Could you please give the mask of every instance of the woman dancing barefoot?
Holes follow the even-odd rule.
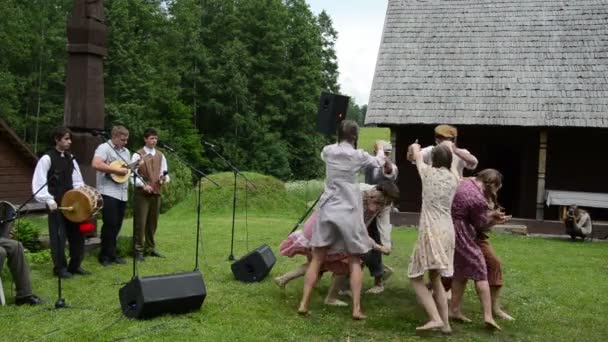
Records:
[[[441,280],[441,276],[448,277],[453,274],[454,230],[451,214],[451,207],[454,194],[458,185],[459,174],[452,168],[452,154],[450,146],[446,143],[439,144],[431,151],[432,166],[425,164],[420,150],[420,146],[416,143],[410,146],[408,156],[414,159],[422,182],[422,204],[420,218],[418,238],[408,266],[408,276],[420,303],[424,308],[429,317],[429,321],[425,324],[416,328],[417,333],[433,330],[440,330],[445,333],[452,333],[448,318],[448,307],[446,295]],[[424,275],[428,271],[433,294],[429,290],[424,283]]]
[[[341,122],[338,132],[338,139],[339,143],[325,146],[320,156],[326,162],[326,179],[324,193],[319,201],[318,222],[313,228],[313,232],[310,244],[312,248],[312,257],[305,276],[303,295],[298,310],[299,314],[307,314],[312,290],[317,281],[321,265],[329,250],[336,251],[342,251],[348,254],[348,259],[352,297],[352,318],[356,320],[367,318],[361,311],[360,296],[362,281],[361,260],[360,256],[368,252],[374,245],[367,233],[363,218],[363,209],[362,198],[356,178],[359,170],[372,164],[383,166],[385,157],[381,144],[377,144],[378,155],[374,157],[362,150],[356,148],[358,137],[358,126],[354,121],[346,120]]]
[[[450,316],[454,319],[466,322],[472,321],[461,312],[461,305],[467,280],[472,279],[475,283],[477,293],[482,305],[484,321],[489,328],[500,330],[499,325],[494,321],[493,313],[502,318],[507,319],[513,319],[501,309],[498,300],[499,292],[502,281],[499,261],[490,245],[485,232],[493,225],[506,222],[509,218],[500,210],[495,210],[497,194],[502,185],[502,176],[498,171],[490,169],[480,171],[476,177],[463,180],[457,190],[452,207],[452,214],[456,236],[456,244],[454,260],[454,276],[451,282],[452,292],[452,298]]]

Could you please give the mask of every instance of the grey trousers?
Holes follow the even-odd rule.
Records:
[[[17,298],[26,297],[32,295],[32,291],[29,273],[29,268],[24,255],[24,248],[20,242],[6,238],[0,238],[0,261],[2,264],[6,258],[8,261],[8,265],[15,283],[17,292],[16,295]],[[2,269],[2,265],[0,265],[0,270]]]

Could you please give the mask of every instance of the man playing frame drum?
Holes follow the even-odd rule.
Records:
[[[80,267],[84,256],[84,237],[81,233],[77,224],[68,220],[58,208],[65,193],[72,189],[84,186],[82,176],[78,165],[73,156],[68,152],[72,143],[71,131],[65,127],[57,127],[53,133],[55,146],[39,159],[34,172],[32,183],[32,189],[34,193],[42,187],[41,191],[36,194],[35,199],[41,203],[45,203],[48,209],[48,221],[51,251],[54,266],[53,271],[56,276],[63,278],[71,278],[73,274],[84,275],[91,273]],[[70,260],[67,264],[64,250],[66,236],[69,244]]]

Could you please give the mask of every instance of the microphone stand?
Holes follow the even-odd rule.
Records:
[[[292,233],[297,229],[313,210],[321,198],[324,192],[322,191],[314,202],[307,210],[304,214],[294,226],[288,235]]]
[[[205,178],[215,185],[215,186],[220,187],[218,183],[214,181],[210,178],[204,173],[191,165],[179,156],[179,154],[172,148],[165,144],[160,144],[164,149],[172,153],[176,158],[180,162],[187,167],[196,174],[198,179],[197,202],[197,216],[196,239],[195,266],[194,271],[199,271],[199,251],[200,231],[201,209],[201,203],[202,205],[201,196],[201,188],[202,178]]]
[[[241,176],[245,179],[247,187],[247,183],[251,184],[256,191],[257,189],[256,185],[253,183],[231,163],[219,153],[215,149],[215,145],[203,141],[204,144],[209,147],[212,152],[217,156],[224,161],[224,162],[233,172],[234,176],[233,195],[232,218],[231,242],[230,253],[228,257],[228,261],[234,261],[235,259],[233,252],[234,246],[235,216],[237,194],[236,196],[237,186],[237,175]]]

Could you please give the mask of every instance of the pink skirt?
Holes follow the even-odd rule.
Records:
[[[310,238],[312,234],[312,227],[316,224],[317,212],[315,211],[306,222],[304,226],[304,230],[299,230],[290,234],[287,239],[282,242],[280,246],[280,254],[283,256],[292,257],[296,255],[305,255],[310,262],[312,256],[310,244]],[[328,251],[321,266],[321,271],[325,272],[328,271],[340,275],[345,275],[349,274],[348,254],[341,252],[336,252]]]

